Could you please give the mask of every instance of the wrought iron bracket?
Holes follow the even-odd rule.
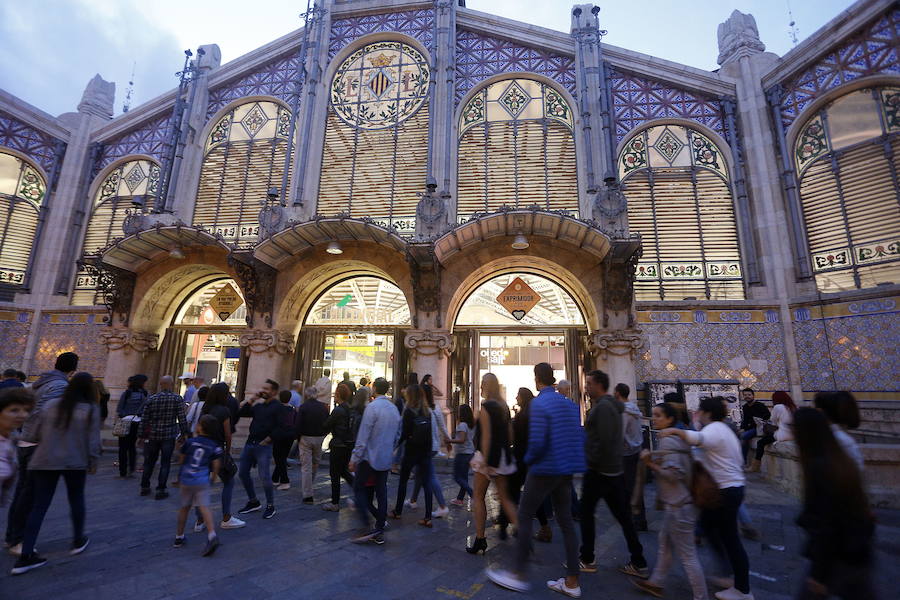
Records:
[[[254,316],[262,317],[267,326],[272,328],[277,270],[252,256],[252,251],[232,251],[228,256],[227,261],[230,267],[234,269],[242,289],[247,307],[247,324],[252,327]]]

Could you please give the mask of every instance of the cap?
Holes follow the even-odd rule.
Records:
[[[194,378],[194,374],[190,372],[185,372],[178,378],[181,380],[192,379]]]

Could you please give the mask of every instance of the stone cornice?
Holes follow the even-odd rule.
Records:
[[[685,65],[653,56],[606,44],[601,44],[603,56],[611,65],[655,80],[659,80],[680,85],[687,88],[715,95],[733,95],[737,92],[735,85],[721,76],[717,73]]]
[[[851,35],[886,11],[894,4],[895,0],[859,0],[832,19],[783,56],[776,66],[762,77],[762,89],[767,89],[772,85],[784,80],[809,66],[834,47],[841,44],[844,39]]]
[[[70,130],[55,117],[0,88],[0,108],[25,123],[61,140],[68,141],[70,137]]]
[[[536,46],[542,49],[574,57],[575,53],[575,40],[570,34],[509,19],[495,15],[466,8],[458,8],[457,27],[474,30],[480,33],[508,39],[524,45]]]
[[[448,356],[454,349],[453,339],[449,332],[444,330],[408,330],[404,340],[404,345],[414,353],[427,356],[437,354],[441,354]]]
[[[630,329],[626,330],[596,331],[589,337],[588,348],[592,355],[606,359],[609,355],[618,356],[627,356],[634,358],[635,354],[643,347],[644,343],[640,330]]]
[[[232,79],[239,77],[247,72],[251,72],[258,67],[299,48],[302,42],[303,29],[300,28],[226,63],[209,73],[209,88],[212,89]]]

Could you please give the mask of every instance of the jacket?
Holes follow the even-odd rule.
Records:
[[[769,420],[771,416],[769,409],[761,402],[758,400],[749,405],[745,403],[742,408],[742,417],[740,429],[744,431],[752,429],[756,429],[756,424],[753,418],[759,418],[765,421]]]
[[[622,414],[625,408],[610,395],[604,395],[597,400],[586,415],[585,428],[586,437],[585,450],[587,463],[591,469],[600,474],[614,476],[624,472],[623,455],[623,429]]]
[[[248,433],[247,443],[258,444],[268,438],[271,438],[273,433],[277,430],[282,421],[282,405],[278,400],[272,399],[267,402],[261,401],[251,404],[243,404],[240,408],[239,415],[243,417],[252,417]]]
[[[537,475],[571,475],[586,471],[584,444],[584,433],[581,427],[579,409],[572,401],[555,391],[551,385],[543,389],[532,401],[529,408],[529,423],[528,448],[523,461],[529,466],[529,473]]]
[[[328,406],[317,400],[307,399],[300,406],[297,410],[298,435],[302,436],[319,437],[326,435],[325,424],[328,417]]]
[[[623,425],[623,455],[627,456],[631,456],[640,452],[643,446],[643,432],[641,422],[642,414],[635,403],[631,402],[627,402],[623,404],[624,411],[622,415]]]
[[[388,471],[391,467],[394,448],[398,436],[401,417],[391,399],[381,394],[365,408],[351,460],[355,465],[366,460],[375,471]]]
[[[57,398],[46,403],[35,424],[33,435],[26,440],[38,444],[28,464],[28,470],[87,470],[94,466],[99,458],[101,449],[100,430],[100,408],[92,403],[80,402],[76,404],[69,427],[64,429],[56,424],[61,399]]]
[[[32,387],[35,397],[34,405],[22,428],[21,441],[31,442],[37,435],[37,424],[45,404],[53,400],[61,398],[68,384],[68,375],[56,369],[41,374]]]
[[[120,397],[117,406],[117,416],[121,418],[130,415],[141,415],[148,396],[147,391],[142,388],[138,389],[129,388],[124,391]]]
[[[336,406],[325,421],[323,427],[326,433],[330,433],[332,438],[329,444],[329,448],[344,448],[353,446],[352,435],[350,428],[350,417],[352,409],[345,403]]]

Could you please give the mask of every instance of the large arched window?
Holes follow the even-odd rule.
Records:
[[[637,268],[635,288],[637,300],[730,299],[745,299],[736,222],[726,160],[723,151],[707,136],[694,129],[672,124],[650,127],[632,136],[623,146],[618,158],[619,174],[628,203],[628,229],[642,234],[643,254]]]
[[[14,155],[7,153],[0,147],[0,284],[19,286],[24,285],[39,222],[39,215],[47,190],[47,183],[36,166]]]
[[[501,206],[525,207],[535,205],[545,209],[564,210],[578,216],[578,199],[576,157],[573,133],[574,118],[572,109],[561,93],[548,85],[534,80],[518,78],[499,81],[485,87],[468,100],[460,116],[459,129],[457,217],[464,220],[474,213],[495,211]]]
[[[113,239],[124,235],[122,227],[128,210],[145,208],[150,211],[155,207],[158,191],[160,168],[157,162],[145,159],[123,161],[106,175],[96,190],[91,207],[91,212],[85,232],[82,255],[92,254],[106,247]],[[75,305],[87,305],[102,304],[102,300],[97,294],[95,277],[84,271],[77,274],[71,303]]]
[[[382,225],[395,227],[402,233],[414,233],[417,192],[424,191],[426,176],[429,108],[427,99],[431,74],[427,60],[417,49],[398,41],[382,41],[363,46],[348,56],[339,66],[330,85],[330,103],[327,119],[317,212],[323,215],[348,214],[355,217],[371,217]]]
[[[256,242],[259,230],[259,212],[267,197],[267,191],[272,187],[280,188],[282,183],[290,124],[290,110],[276,102],[259,100],[236,106],[217,121],[206,141],[205,155],[195,205],[193,223],[207,227],[223,236],[227,241],[247,244]]]
[[[870,287],[886,282],[900,283],[900,186],[898,182],[900,159],[900,87],[883,87],[854,91],[821,108],[800,128],[794,148],[794,157],[800,184],[800,196],[817,288],[825,293]]]

